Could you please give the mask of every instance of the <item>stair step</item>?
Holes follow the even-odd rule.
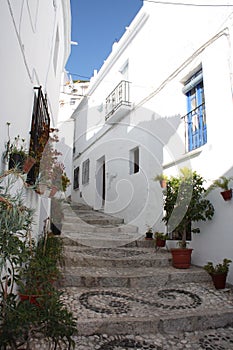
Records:
[[[124,334],[151,334],[160,333],[165,334],[204,330],[220,327],[233,326],[233,308],[232,301],[227,292],[217,291],[208,283],[183,283],[182,285],[176,284],[172,284],[168,286],[154,287],[148,287],[144,289],[114,288],[109,289],[103,288],[88,289],[84,288],[65,288],[66,293],[63,297],[67,306],[74,310],[75,309],[78,316],[77,326],[79,335],[105,334],[109,335]]]
[[[83,226],[79,225],[75,231],[65,231],[62,227],[62,237],[64,245],[72,246],[83,246],[101,248],[112,248],[124,246],[130,244],[140,238],[141,234],[137,232],[126,232],[118,230],[118,232],[109,230],[102,228],[97,231],[94,226],[89,228],[93,230],[88,230]]]
[[[185,283],[202,282],[206,282],[210,281],[209,275],[202,269],[196,267],[192,267],[188,270],[177,270],[170,266],[162,267],[140,267],[132,269],[131,267],[125,268],[105,267],[71,267],[69,266],[64,269],[63,276],[63,280],[62,284],[67,287],[88,287],[92,288],[101,287],[112,287],[135,288],[146,288],[154,286],[156,287],[161,286],[168,286],[171,284],[176,282],[181,284]]]
[[[125,335],[128,340],[120,342],[119,349],[130,348],[148,349],[152,347],[132,340],[138,336],[153,335],[168,336],[200,331],[222,327],[233,326],[233,314],[232,291],[225,290],[217,291],[213,286],[210,276],[201,268],[192,265],[190,269],[176,269],[171,266],[171,254],[166,248],[155,250],[155,240],[145,240],[145,236],[139,233],[137,227],[129,224],[125,225],[123,220],[93,209],[85,204],[70,203],[72,205],[64,204],[64,217],[61,233],[64,245],[65,265],[62,271],[61,287],[66,292],[62,297],[67,305],[77,318],[77,330],[80,338],[85,339],[92,334],[94,339],[98,334],[105,339],[109,338],[113,342],[108,346],[108,342],[101,349],[113,349],[118,346],[118,340]],[[164,349],[159,344],[153,349]],[[196,349],[201,348],[203,343],[198,343]],[[172,344],[165,348],[174,348]],[[98,344],[95,348],[101,348]]]
[[[69,266],[104,267],[115,267],[129,267],[133,269],[140,267],[164,267],[170,265],[171,258],[171,254],[165,250],[156,251],[154,248],[149,249],[147,248],[117,248],[113,249],[104,248],[100,249],[90,248],[86,248],[75,246],[65,246],[65,265]]]
[[[117,225],[107,227],[103,225],[103,227],[100,227],[93,225],[88,224],[80,220],[79,222],[76,220],[72,222],[63,221],[62,227],[62,231],[67,232],[78,232],[76,233],[83,232],[107,232],[105,233],[111,232],[115,233],[122,232],[138,232],[138,230],[136,226],[131,225],[127,225],[115,226]]]

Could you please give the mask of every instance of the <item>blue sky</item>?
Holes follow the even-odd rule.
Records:
[[[72,45],[70,57],[66,65],[66,68],[72,75],[73,80],[78,79],[85,79],[90,78],[93,74],[94,69],[99,70],[103,63],[111,51],[113,42],[120,39],[124,32],[126,26],[128,26],[139,10],[143,3],[141,0],[71,0],[72,24],[72,40],[78,42],[78,46],[74,46]]]

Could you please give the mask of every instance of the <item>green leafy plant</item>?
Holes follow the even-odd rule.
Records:
[[[231,264],[232,260],[225,258],[224,258],[222,263],[219,263],[215,265],[211,262],[208,262],[203,268],[211,275],[223,274],[227,274],[229,270],[229,265]]]
[[[202,176],[191,170],[186,168],[180,170],[181,174],[178,176],[173,176],[168,179],[165,192],[164,207],[165,213],[163,220],[166,224],[170,232],[179,232],[179,243],[182,248],[186,248],[186,238],[188,232],[199,233],[201,229],[197,228],[192,228],[192,222],[211,220],[214,214],[214,208],[210,201],[206,197],[206,190],[204,186],[205,181]]]
[[[221,188],[223,190],[227,191],[229,188],[229,184],[231,180],[232,182],[233,178],[233,177],[229,177],[221,176],[220,178],[215,180],[211,186],[209,187],[208,192],[216,188]]]
[[[167,180],[166,181],[168,180],[168,176],[164,174],[160,174],[156,175],[153,179],[155,181]]]
[[[165,188],[168,180],[168,176],[164,174],[160,174],[156,175],[153,179],[155,181],[159,181],[162,188]]]
[[[166,233],[156,231],[154,235],[156,240],[158,237],[159,239],[164,240],[165,240],[169,239],[169,235],[165,234]]]

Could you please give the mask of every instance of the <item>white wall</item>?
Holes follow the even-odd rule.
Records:
[[[118,44],[114,45],[112,52],[97,75],[92,79],[87,98],[82,102],[74,113],[75,123],[75,144],[74,167],[79,166],[81,170],[83,160],[90,159],[90,181],[88,185],[80,185],[80,189],[72,192],[73,199],[77,201],[85,201],[92,206],[96,206],[96,161],[104,156],[106,161],[107,196],[104,210],[114,215],[122,217],[128,222],[138,225],[140,232],[144,233],[147,225],[159,229],[163,228],[161,221],[163,209],[162,192],[158,182],[153,181],[154,176],[163,172],[174,175],[185,165],[200,173],[210,182],[223,174],[233,174],[232,159],[226,156],[232,148],[233,113],[232,106],[232,22],[228,17],[231,11],[227,8],[211,8],[168,6],[145,3],[133,22]],[[227,257],[233,259],[231,230],[232,218],[230,214],[232,203],[225,203],[216,192],[211,194],[216,213],[211,223],[201,223],[202,234],[195,236],[191,244],[195,248],[192,261],[201,266],[207,261]],[[186,98],[182,91],[183,83],[192,72],[201,66],[203,71],[207,121],[207,132],[208,142],[202,148],[186,154],[184,131],[184,122],[182,118],[186,113]],[[132,110],[117,125],[106,125],[104,120],[105,114],[105,99],[121,79],[119,70],[128,59],[129,65],[129,78],[131,89]],[[129,153],[136,145],[140,149],[140,173],[129,175]],[[233,267],[228,278],[233,284]],[[221,236],[221,248],[215,253]],[[226,219],[223,224],[221,217]],[[190,25],[193,20],[196,25]]]
[[[46,1],[40,0],[32,1],[26,0],[3,0],[0,4],[0,40],[1,44],[0,57],[0,74],[1,78],[0,93],[1,98],[0,113],[0,120],[1,124],[0,133],[0,155],[2,156],[4,149],[10,135],[11,142],[18,135],[26,140],[27,146],[29,145],[32,113],[34,98],[34,87],[42,86],[43,93],[47,94],[48,106],[52,125],[56,125],[58,112],[61,75],[70,52],[70,28],[71,24],[70,15],[70,4],[69,0]],[[0,171],[7,168],[6,161],[1,161]],[[41,213],[47,213],[50,205],[47,202],[45,210],[41,209]],[[33,198],[32,204],[41,207]],[[10,122],[9,135],[8,131],[7,122]],[[56,46],[56,40],[59,36],[59,42]],[[31,193],[27,194],[31,199]]]

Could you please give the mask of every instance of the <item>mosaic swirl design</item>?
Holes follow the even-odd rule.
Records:
[[[137,298],[123,294],[110,291],[90,291],[82,294],[79,298],[80,303],[87,309],[91,310],[97,313],[108,314],[108,315],[115,314],[124,314],[128,313],[131,309],[127,302],[135,302],[139,303],[143,305],[148,305],[153,306],[157,308],[169,310],[180,310],[191,309],[196,308],[202,304],[201,298],[197,295],[191,292],[185,290],[173,289],[165,289],[158,292],[158,296],[163,302],[155,301],[157,302],[151,302],[143,299]],[[97,302],[101,299],[101,303]]]
[[[232,334],[226,335],[224,336],[219,334],[219,335],[215,333],[216,334],[209,334],[204,336],[203,338],[199,339],[199,343],[201,347],[201,349],[208,350],[218,350],[233,349],[233,336]]]

